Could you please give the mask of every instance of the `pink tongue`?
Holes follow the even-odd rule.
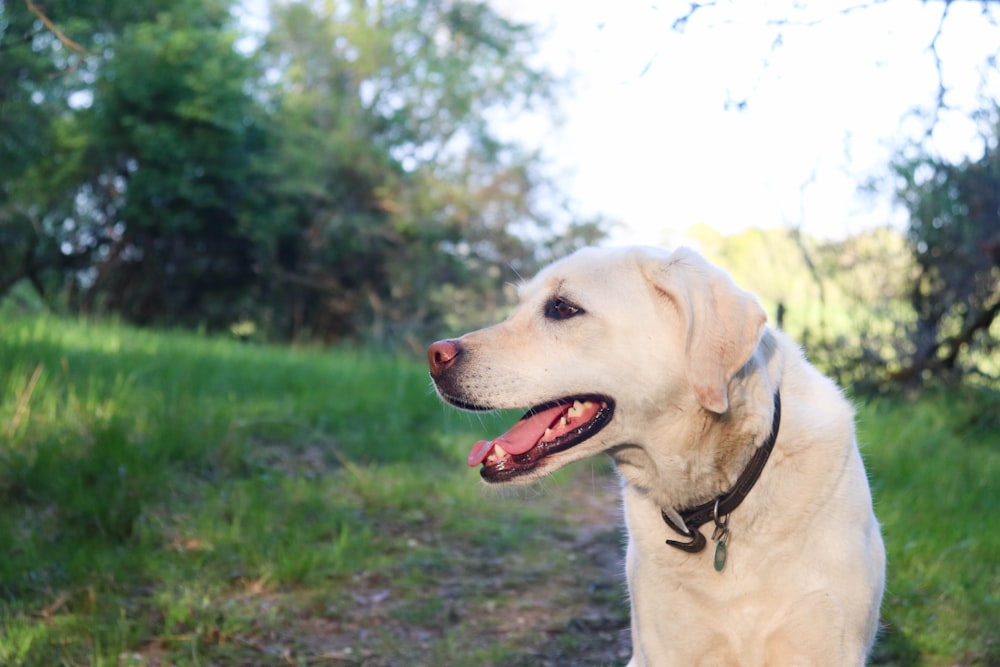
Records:
[[[481,464],[487,457],[495,444],[499,445],[509,454],[521,454],[531,449],[542,437],[546,429],[552,426],[555,422],[567,409],[567,405],[558,405],[520,420],[508,431],[494,441],[479,441],[472,449],[467,460],[469,466],[474,467]]]

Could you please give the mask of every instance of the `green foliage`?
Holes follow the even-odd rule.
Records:
[[[13,54],[0,63],[0,137],[0,295],[26,279],[50,305],[90,314],[114,313],[134,323],[226,329],[236,321],[252,322],[262,336],[289,339],[362,337],[388,342],[442,328],[444,316],[458,312],[465,319],[496,315],[503,283],[534,268],[552,244],[573,247],[600,235],[600,220],[581,222],[554,207],[543,214],[536,201],[549,186],[538,155],[510,143],[498,133],[499,121],[551,110],[558,83],[532,64],[536,35],[528,27],[506,20],[487,4],[459,0],[380,3],[274,2],[268,32],[248,42],[230,16],[231,1],[171,3],[61,3],[0,5],[0,48]]]
[[[150,21],[128,26],[114,42],[114,55],[101,68],[92,106],[78,114],[80,131],[89,138],[80,161],[82,170],[66,188],[73,198],[64,214],[74,221],[74,250],[89,257],[92,269],[74,303],[83,311],[114,311],[132,321],[223,326],[236,318],[241,295],[252,283],[251,246],[237,230],[237,215],[246,198],[246,155],[252,140],[252,106],[243,86],[251,71],[249,62],[234,51],[235,35],[197,13],[184,15],[182,4]],[[78,187],[87,195],[82,202]]]
[[[54,261],[59,244],[49,242],[39,233],[40,219],[48,201],[41,185],[33,187],[34,197],[22,197],[25,189],[23,175],[34,167],[40,159],[51,157],[58,138],[58,121],[67,111],[68,97],[79,84],[79,77],[61,76],[63,68],[74,67],[85,70],[79,54],[67,52],[60,42],[40,24],[21,2],[17,8],[3,2],[0,6],[0,294],[4,294],[22,278],[28,277],[40,284],[40,273]]]
[[[691,233],[692,238],[706,255],[731,272],[738,283],[760,297],[773,323],[786,331],[804,347],[811,361],[844,385],[868,392],[888,372],[900,369],[902,361],[886,341],[894,339],[901,325],[913,319],[906,303],[906,295],[916,270],[902,233],[888,228],[876,229],[844,240],[828,241],[808,237],[790,229],[750,230],[726,237],[707,228],[695,228]]]
[[[485,433],[498,431],[510,415],[462,416],[435,399],[422,364],[351,349],[282,349],[178,332],[167,333],[53,318],[8,316],[0,330],[0,568],[0,662],[11,665],[70,664],[250,664],[358,659],[374,664],[602,664],[622,662],[628,620],[619,562],[621,548],[613,480],[606,467],[580,464],[529,492],[485,493],[463,461],[467,447]],[[968,391],[924,396],[918,400],[880,399],[859,407],[859,431],[889,549],[889,580],[877,664],[984,665],[996,663],[995,629],[1000,621],[999,580],[992,564],[1000,542],[989,522],[999,508],[992,484],[999,473],[1000,400],[993,393]]]
[[[972,262],[958,247],[950,254],[940,249],[933,254],[967,279],[964,289],[981,289],[982,293],[955,301],[952,294],[940,294],[933,303],[948,327],[928,328],[914,302],[915,295],[931,283],[934,270],[924,266],[906,233],[889,228],[877,228],[843,240],[821,240],[806,236],[793,229],[748,230],[728,237],[705,227],[695,227],[689,234],[693,242],[709,257],[731,272],[739,284],[760,296],[772,322],[790,333],[805,349],[811,360],[840,383],[862,393],[893,393],[912,388],[925,373],[941,373],[940,380],[997,387],[1000,370],[995,353],[995,335],[991,333],[989,319],[1000,307],[995,281],[1000,279],[1000,268],[984,266],[978,274],[962,270]],[[932,329],[938,332],[936,347],[925,347],[921,357],[918,342]],[[986,240],[983,245],[970,244],[969,248],[990,247]],[[988,226],[975,227],[981,231],[994,229]]]
[[[533,243],[523,240],[529,228],[539,240],[551,237],[553,220],[541,218],[532,209],[533,195],[546,185],[534,165],[538,158],[500,139],[490,118],[502,107],[507,117],[551,99],[555,82],[528,64],[535,37],[528,28],[503,19],[486,4],[414,2],[341,5],[299,2],[272,6],[273,27],[259,53],[265,77],[276,82],[265,88],[267,99],[278,111],[270,117],[270,142],[258,159],[268,187],[245,225],[258,244],[269,291],[286,296],[272,317],[291,338],[309,332],[331,338],[365,327],[374,339],[397,338],[400,333],[440,329],[440,320],[455,309],[455,292],[474,302],[495,301],[502,285],[519,270],[530,271],[535,264]],[[510,266],[500,273],[487,267]],[[305,314],[320,311],[310,322]]]
[[[1000,125],[995,122],[992,137],[981,158],[954,164],[928,156],[912,158],[898,157],[893,166],[897,179],[897,197],[910,214],[908,236],[919,271],[919,277],[913,283],[908,296],[916,317],[908,336],[903,353],[907,358],[905,366],[896,376],[899,381],[918,386],[932,378],[957,379],[978,369],[970,364],[969,353],[978,351],[995,352],[1000,341],[990,328],[1000,313],[1000,146]]]

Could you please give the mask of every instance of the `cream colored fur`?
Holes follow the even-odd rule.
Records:
[[[626,570],[631,602],[633,656],[629,666],[862,666],[876,632],[884,578],[884,549],[854,431],[852,408],[837,387],[809,364],[788,336],[765,325],[765,313],[751,295],[736,287],[727,275],[688,249],[584,249],[548,267],[520,289],[520,304],[505,322],[458,338],[462,351],[447,398],[492,408],[524,408],[567,396],[600,393],[616,400],[614,419],[593,438],[543,460],[531,477],[540,477],[575,460],[604,452],[612,457],[620,474],[628,539]],[[727,563],[721,573],[713,569],[713,541],[702,553],[688,554],[663,543],[679,537],[661,519],[661,509],[681,511],[728,491],[771,428],[774,391],[781,390],[782,410],[779,437],[758,483],[731,516]],[[545,306],[561,296],[585,311],[564,321],[545,317]],[[710,538],[711,524],[701,529]]]

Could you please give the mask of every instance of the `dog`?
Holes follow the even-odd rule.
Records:
[[[586,248],[550,265],[519,288],[519,303],[504,322],[429,346],[430,375],[438,395],[454,407],[474,411],[527,408],[527,414],[504,435],[475,443],[467,460],[487,483],[524,483],[541,478],[570,463],[602,452],[610,456],[620,477],[627,537],[625,564],[631,609],[632,667],[691,666],[863,666],[877,630],[885,572],[885,552],[855,434],[853,409],[834,383],[815,369],[788,336],[770,326],[759,302],[692,249]]]

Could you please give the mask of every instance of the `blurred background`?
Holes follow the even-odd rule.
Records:
[[[1000,467],[1000,4],[994,0],[655,1],[489,0],[0,0],[0,665],[421,665],[454,667],[624,664],[630,654],[616,479],[600,457],[573,465],[528,492],[484,492],[464,460],[474,441],[507,430],[514,414],[464,415],[440,406],[426,375],[427,343],[495,321],[510,311],[518,283],[549,261],[587,244],[690,245],[727,269],[851,396],[889,557],[889,578],[873,665],[1000,666],[1000,534],[996,529]]]
[[[694,244],[769,303],[773,318],[818,351],[831,340],[847,357],[833,370],[847,379],[881,384],[887,377],[857,377],[875,361],[895,380],[918,382],[925,373],[996,372],[981,356],[994,344],[1000,240],[996,47],[1000,40],[993,2],[685,3],[460,2],[131,2],[31,2],[1,5],[0,296],[69,313],[112,315],[137,324],[228,330],[270,341],[351,340],[420,350],[430,337],[490,321],[510,306],[511,283],[580,245],[598,243]]]

